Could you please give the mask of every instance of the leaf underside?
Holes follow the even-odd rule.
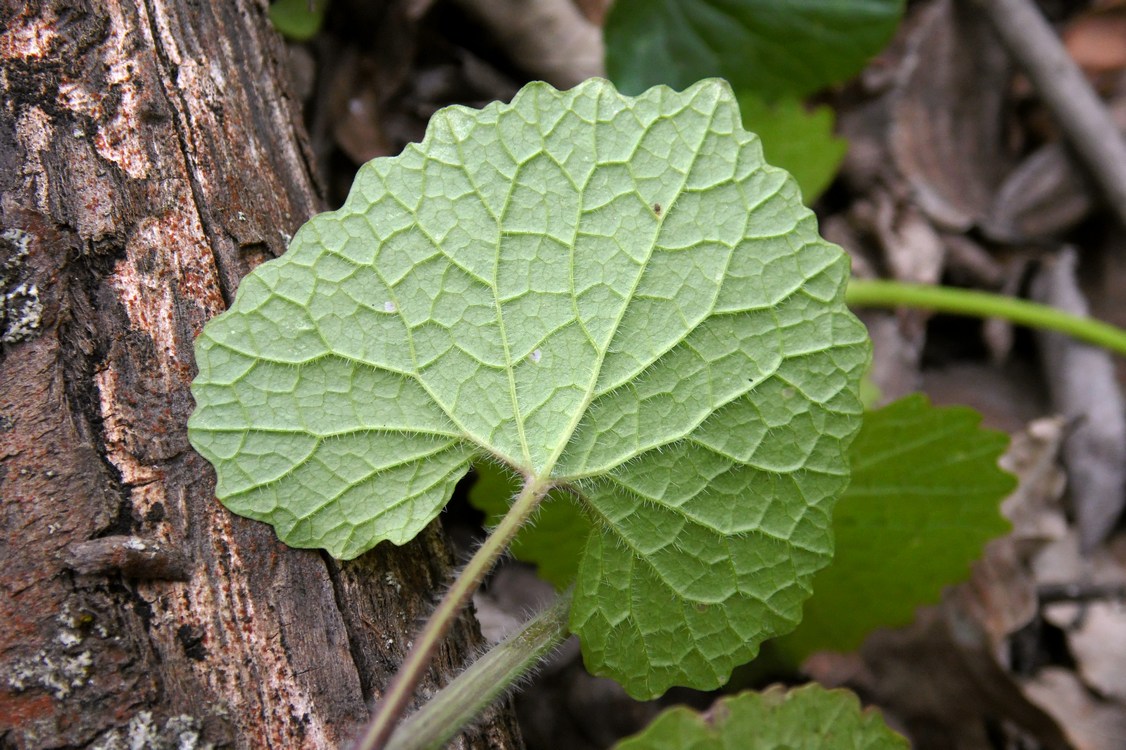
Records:
[[[189,423],[192,442],[218,469],[217,495],[235,512],[272,523],[288,545],[323,548],[350,559],[384,540],[404,544],[437,515],[472,461],[488,458],[534,481],[566,487],[596,524],[580,565],[571,619],[592,670],[618,678],[636,696],[656,695],[674,683],[713,688],[767,638],[793,628],[814,572],[827,563],[832,547],[829,519],[832,502],[847,482],[847,446],[860,423],[857,383],[869,353],[865,331],[842,303],[848,265],[841,250],[822,241],[791,177],[764,164],[758,139],[742,130],[735,100],[724,82],[705,81],[680,94],[660,86],[637,98],[622,97],[606,81],[592,80],[564,93],[538,82],[525,87],[509,105],[446,109],[434,115],[423,143],[361,167],[345,206],[307,222],[282,258],[262,265],[243,281],[233,308],[210,323],[197,341],[196,412]]]
[[[843,689],[826,690],[815,683],[791,690],[775,686],[761,693],[748,692],[722,699],[703,715],[685,707],[673,708],[662,713],[642,732],[617,744],[613,750],[905,750],[910,747],[906,739],[889,729],[877,711],[862,710],[855,695]]]

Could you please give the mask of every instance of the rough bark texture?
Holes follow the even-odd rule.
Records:
[[[186,442],[193,336],[232,299],[240,278],[258,262],[282,252],[290,233],[319,208],[297,109],[278,80],[282,45],[267,24],[265,0],[157,0],[23,3],[5,0],[0,20],[0,568],[0,747],[335,747],[350,737],[389,678],[450,569],[451,558],[437,527],[406,548],[380,548],[349,565],[280,544],[269,527],[231,515],[213,500],[213,472]],[[460,623],[432,676],[439,682],[480,640],[469,616]],[[506,711],[463,740],[469,746],[506,748],[520,745]]]

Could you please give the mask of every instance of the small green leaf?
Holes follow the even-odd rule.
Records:
[[[716,76],[726,78],[736,90],[752,92],[768,99],[803,96],[852,77],[885,45],[900,21],[904,0],[615,0],[605,23],[606,64],[609,77],[626,93],[636,93],[658,83],[682,88],[701,78]]]
[[[777,685],[761,693],[749,692],[719,700],[710,710],[702,714],[685,707],[677,707],[663,712],[642,732],[617,744],[613,750],[907,750],[909,745],[906,739],[889,729],[876,710],[863,710],[854,694],[842,689],[827,690],[815,684],[787,691]]]
[[[833,135],[835,115],[831,108],[823,106],[808,110],[802,102],[793,98],[786,98],[771,104],[748,92],[739,92],[738,97],[744,126],[762,139],[765,158],[769,163],[789,171],[798,182],[807,205],[811,205],[835,177],[847,150],[847,141]]]
[[[309,41],[321,28],[329,0],[276,0],[269,6],[269,18],[277,30],[286,37],[295,41]]]
[[[868,357],[867,333],[843,303],[849,263],[840,249],[823,241],[790,176],[765,164],[758,139],[742,129],[736,101],[724,81],[705,81],[680,94],[660,86],[637,98],[622,97],[607,81],[592,80],[566,92],[530,83],[507,105],[447,108],[434,116],[423,143],[362,167],[344,208],[308,221],[282,258],[262,265],[243,281],[232,309],[209,323],[197,341],[196,411],[189,425],[193,445],[217,467],[217,496],[239,514],[270,522],[285,542],[350,559],[383,540],[404,544],[435,518],[472,462],[498,461],[536,484],[568,492],[595,522],[579,567],[570,622],[593,672],[614,676],[636,696],[653,696],[678,683],[711,689],[757,652],[758,644],[795,626],[812,577],[831,557],[830,508],[848,481],[847,447],[861,422],[857,386]]]
[[[968,407],[932,407],[923,395],[915,394],[865,415],[863,427],[851,449],[853,480],[838,504],[834,519],[838,547],[832,566],[817,574],[801,625],[792,633],[771,644],[795,664],[817,649],[850,650],[858,647],[867,633],[878,627],[897,627],[911,622],[917,607],[937,601],[943,588],[963,580],[987,541],[1005,533],[1009,527],[999,511],[1000,502],[1015,488],[1015,479],[996,463],[1009,443],[1007,434],[980,428],[980,415]]]

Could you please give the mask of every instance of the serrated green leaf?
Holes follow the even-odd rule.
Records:
[[[906,739],[889,729],[876,710],[863,710],[854,694],[843,689],[827,690],[814,683],[791,691],[775,685],[762,693],[748,692],[719,700],[707,713],[698,713],[686,707],[673,708],[662,713],[642,732],[615,745],[614,750],[907,750],[909,745]]]
[[[838,548],[832,566],[817,574],[801,625],[792,633],[771,644],[795,664],[817,649],[850,650],[858,647],[867,633],[878,627],[895,627],[911,623],[917,607],[938,601],[943,588],[963,580],[987,541],[1008,532],[1009,525],[999,512],[1000,502],[1015,488],[1016,479],[997,465],[1008,444],[1007,434],[980,428],[981,415],[967,407],[932,407],[924,395],[915,394],[865,415],[864,424],[852,448],[852,481],[838,504],[834,520]]]
[[[682,88],[697,80],[713,76],[726,78],[736,90],[748,91],[769,99],[788,96],[800,97],[852,77],[885,45],[900,21],[904,0],[616,0],[607,17],[604,30],[607,74],[625,93],[636,93],[658,83]]]
[[[580,563],[571,621],[593,672],[615,676],[636,696],[656,695],[674,683],[714,688],[763,641],[794,627],[812,575],[830,559],[830,507],[847,482],[847,447],[860,423],[857,384],[869,355],[865,330],[842,303],[849,263],[840,249],[822,241],[791,177],[764,164],[758,139],[742,130],[735,100],[725,82],[705,81],[680,94],[661,86],[637,98],[622,97],[607,81],[592,80],[564,93],[538,82],[525,87],[509,105],[445,109],[434,116],[423,143],[362,167],[344,208],[307,222],[282,258],[262,265],[243,281],[232,309],[209,324],[197,341],[196,411],[189,425],[193,445],[217,466],[219,498],[238,513],[273,523],[284,542],[352,558],[381,541],[406,542],[437,515],[472,461],[490,457],[542,486],[566,487],[597,524]]]
[[[742,114],[744,126],[762,139],[765,158],[769,163],[789,171],[798,182],[807,204],[812,204],[831,182],[836,175],[847,149],[847,141],[833,134],[835,115],[831,108],[823,106],[808,110],[802,102],[792,97],[769,103],[749,92],[739,92],[737,96]]]

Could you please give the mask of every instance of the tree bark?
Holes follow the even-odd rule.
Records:
[[[0,17],[0,347],[0,747],[336,747],[353,736],[402,658],[418,624],[450,573],[451,555],[437,526],[403,549],[384,545],[351,564],[283,546],[267,526],[231,515],[213,499],[213,471],[188,445],[184,426],[193,406],[188,386],[194,374],[192,343],[205,321],[229,305],[240,278],[257,263],[281,253],[295,228],[320,208],[297,106],[279,81],[284,48],[267,22],[265,0],[6,1]],[[430,677],[431,689],[482,644],[472,616],[463,617]],[[459,742],[466,747],[519,747],[510,713],[499,711]]]

